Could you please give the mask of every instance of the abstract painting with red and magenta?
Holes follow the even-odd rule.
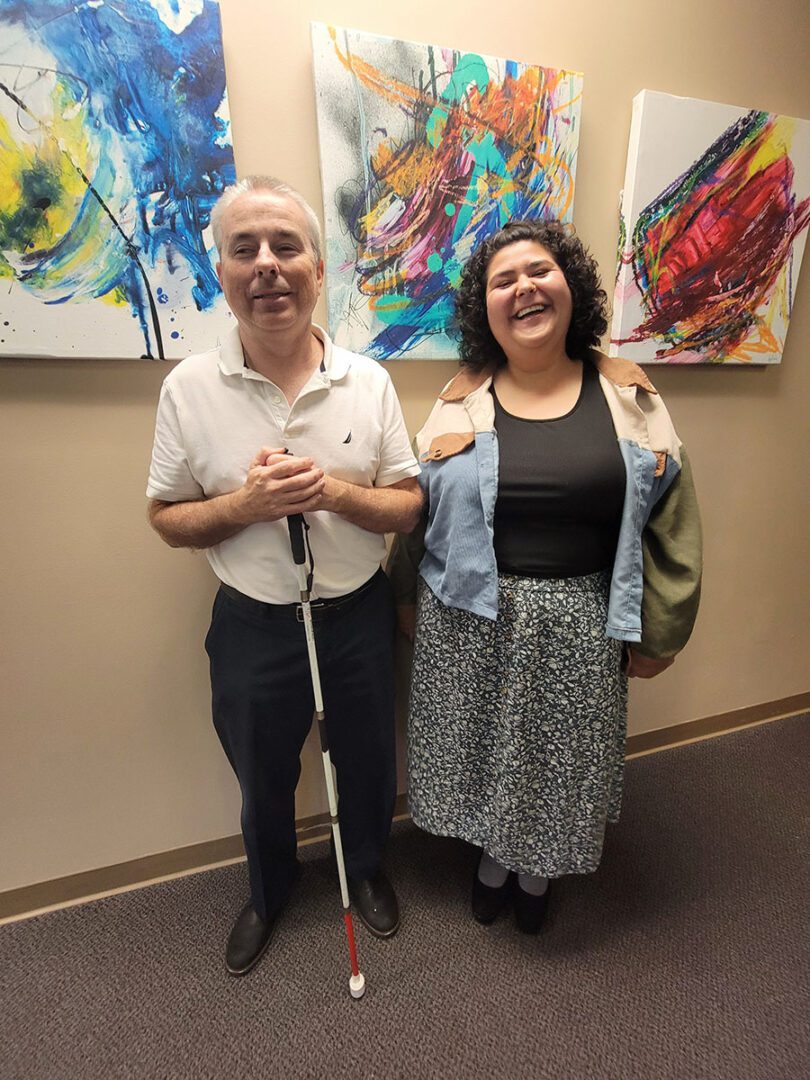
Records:
[[[783,351],[810,215],[810,123],[765,112],[643,91],[635,100],[622,209],[622,228],[610,351],[643,363],[779,363]]]

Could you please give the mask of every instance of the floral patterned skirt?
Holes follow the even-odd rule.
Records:
[[[415,824],[434,834],[457,837],[486,850],[499,864],[519,872],[552,877],[595,870],[600,860],[606,822],[618,819],[622,789],[626,725],[627,681],[621,672],[621,643],[604,636],[610,575],[606,572],[580,577],[547,580],[499,574],[499,614],[496,621],[443,605],[420,578],[418,613],[408,723],[409,802]]]

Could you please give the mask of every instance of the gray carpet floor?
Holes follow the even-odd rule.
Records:
[[[597,874],[558,881],[547,927],[537,940],[518,933],[509,915],[487,928],[472,922],[467,902],[476,853],[461,842],[427,836],[408,822],[395,825],[387,867],[401,897],[404,920],[398,936],[383,943],[358,928],[360,963],[369,985],[364,1000],[354,1002],[348,994],[348,960],[334,872],[325,843],[302,848],[303,873],[270,950],[256,971],[239,981],[228,977],[223,966],[224,940],[246,893],[246,871],[241,863],[0,927],[0,1075],[4,1080],[76,1078],[469,1077],[783,1080],[810,1076],[808,910],[808,772],[810,728],[805,715],[629,761],[622,821],[609,830],[602,864]]]

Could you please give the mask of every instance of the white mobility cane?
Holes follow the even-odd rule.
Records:
[[[310,577],[311,563],[308,565],[305,535],[306,524],[302,514],[293,514],[287,518],[293,558],[298,576],[302,611],[314,697],[316,719],[320,738],[324,775],[326,784],[334,845],[350,955],[351,971],[349,986],[351,996],[356,999],[361,998],[366,990],[364,976],[359,970],[337,808],[337,795],[334,782],[326,728],[313,626],[310,598],[311,581]]]

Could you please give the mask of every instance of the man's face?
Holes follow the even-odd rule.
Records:
[[[243,329],[263,334],[308,328],[323,282],[323,260],[317,263],[310,243],[306,217],[296,202],[280,194],[259,191],[242,194],[226,210],[222,219],[221,261],[215,267],[228,304]]]

